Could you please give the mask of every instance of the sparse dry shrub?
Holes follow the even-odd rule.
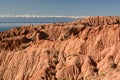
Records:
[[[117,67],[117,64],[113,63],[111,63],[110,66],[110,68],[114,68],[113,69]]]

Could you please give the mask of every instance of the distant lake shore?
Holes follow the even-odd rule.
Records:
[[[14,27],[18,27],[26,25],[35,25],[40,24],[53,23],[64,22],[68,22],[73,21],[78,19],[74,18],[0,18],[0,32],[3,31],[4,31],[8,30]]]

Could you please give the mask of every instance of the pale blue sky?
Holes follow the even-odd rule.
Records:
[[[68,16],[88,16],[105,15],[120,15],[120,0],[0,0],[0,14],[18,14],[18,15],[20,14],[25,15],[23,14],[39,15],[50,15],[55,16],[53,15]]]

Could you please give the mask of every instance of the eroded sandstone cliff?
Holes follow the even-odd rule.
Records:
[[[4,32],[0,32],[0,80],[119,80],[120,78],[120,17],[118,16],[98,16],[94,17],[90,17],[84,18],[80,20],[75,21],[66,23],[57,23],[49,24],[37,25],[23,26],[19,28],[14,28],[8,31]]]

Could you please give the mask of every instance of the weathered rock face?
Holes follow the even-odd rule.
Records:
[[[24,26],[19,28],[15,28],[5,32],[0,32],[0,80],[95,80],[119,80],[120,78],[120,17],[116,16],[109,16],[105,17],[101,16],[97,16],[95,17],[89,17],[79,20],[67,23],[58,23],[52,24],[36,25]]]

